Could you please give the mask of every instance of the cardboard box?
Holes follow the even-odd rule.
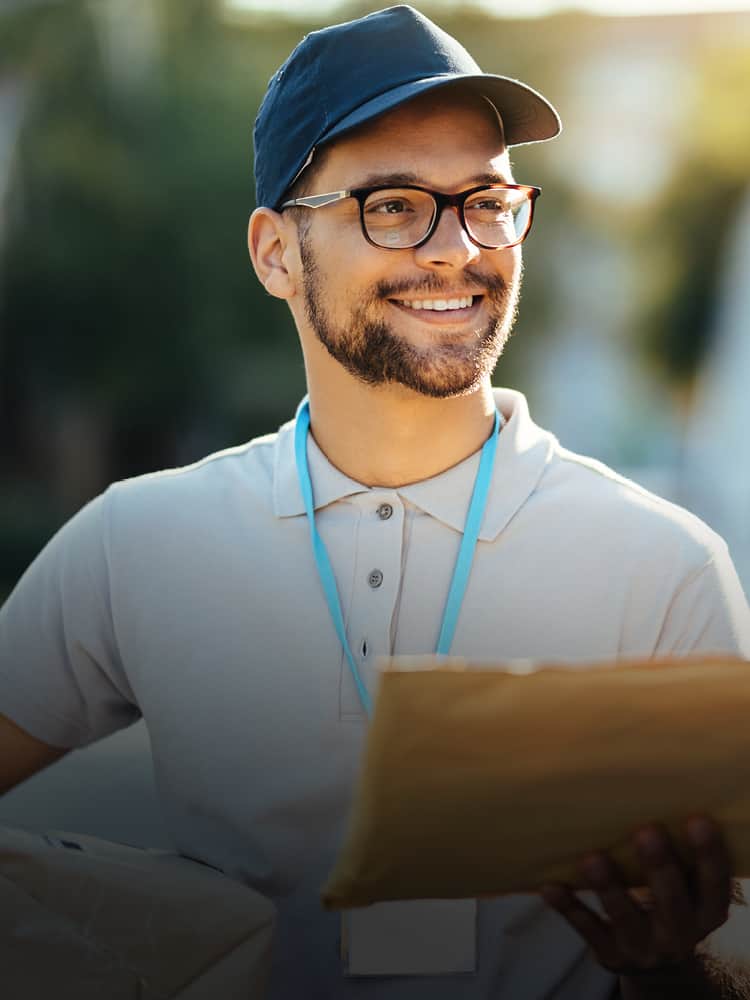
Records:
[[[275,907],[266,898],[208,866],[165,851],[142,849],[73,833],[55,831],[41,834],[0,826],[0,988],[6,1000],[218,1000],[261,1000],[269,970]]]

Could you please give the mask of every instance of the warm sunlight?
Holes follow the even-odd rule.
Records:
[[[653,15],[699,13],[721,13],[733,11],[750,11],[750,0],[477,0],[477,6],[499,16],[540,16],[568,9],[580,9],[604,15]],[[325,15],[334,13],[344,5],[339,0],[226,0],[228,6],[241,10],[284,14],[296,16]],[[434,17],[438,14],[433,5],[429,5],[430,14]],[[372,10],[382,5],[373,0]],[[442,5],[448,10],[453,5],[449,2]]]

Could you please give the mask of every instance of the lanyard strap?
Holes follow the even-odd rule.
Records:
[[[447,655],[450,649],[470,573],[477,541],[485,510],[491,482],[501,417],[496,409],[491,434],[483,446],[461,543],[445,607],[436,651],[438,655]],[[347,659],[364,709],[369,718],[372,714],[372,702],[349,645],[335,579],[328,552],[316,526],[312,485],[307,457],[307,438],[310,425],[309,403],[306,397],[298,410],[295,427],[295,454],[299,483],[310,531],[314,558],[333,623]]]

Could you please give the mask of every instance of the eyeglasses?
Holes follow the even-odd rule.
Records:
[[[531,228],[535,200],[541,193],[541,187],[513,184],[495,184],[476,187],[451,195],[416,186],[359,188],[297,198],[283,203],[280,210],[290,207],[321,208],[347,198],[355,198],[359,204],[362,232],[369,243],[381,249],[404,249],[420,247],[430,239],[446,206],[456,208],[461,223],[470,240],[479,247],[494,250],[505,249],[521,244]]]

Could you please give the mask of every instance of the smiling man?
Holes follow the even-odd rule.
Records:
[[[473,393],[490,376],[512,327],[520,286],[520,251],[482,255],[482,248],[517,247],[530,228],[536,188],[514,184],[497,111],[476,95],[457,86],[438,97],[428,91],[338,141],[331,155],[313,171],[317,186],[352,185],[351,177],[361,177],[351,195],[345,188],[326,199],[303,197],[284,201],[281,210],[331,206],[318,218],[311,236],[312,220],[302,220],[299,233],[305,317],[298,316],[300,330],[309,325],[330,356],[354,376],[354,385],[403,387],[422,397],[455,398]],[[382,250],[413,250],[413,267],[405,274],[402,254],[382,254]],[[399,149],[398,170],[393,170],[393,149]],[[262,213],[253,220],[255,227],[268,219]]]
[[[429,478],[473,454],[489,435],[496,410],[489,377],[511,331],[520,290],[521,270],[520,243],[530,228],[537,188],[514,184],[498,114],[489,103],[458,84],[442,92],[421,94],[340,138],[297,184],[331,194],[284,199],[278,212],[260,208],[250,220],[250,249],[257,272],[268,291],[288,301],[303,343],[315,439],[334,466],[367,485],[398,486]]]
[[[520,294],[522,244],[531,227],[538,188],[515,182],[508,147],[555,137],[560,125],[552,105],[526,85],[482,72],[459,44],[411,7],[399,6],[308,35],[271,80],[255,128],[258,204],[247,233],[254,269],[269,294],[287,302],[299,331],[309,391],[295,418],[276,433],[186,467],[115,484],[65,525],[27,572],[0,614],[0,695],[3,783],[8,787],[66,752],[145,716],[165,811],[177,847],[272,896],[280,909],[270,1000],[371,997],[386,1000],[611,1000],[615,997],[743,997],[741,971],[714,956],[705,938],[728,923],[731,866],[720,830],[698,816],[688,827],[691,861],[686,866],[658,827],[641,830],[636,843],[651,897],[632,897],[607,855],[582,859],[589,895],[550,885],[542,895],[384,905],[339,918],[320,909],[319,892],[343,836],[381,655],[450,652],[472,659],[603,660],[701,651],[750,657],[750,613],[724,542],[696,518],[586,458],[571,453],[532,421],[522,393],[491,387],[490,376],[511,332]]]

